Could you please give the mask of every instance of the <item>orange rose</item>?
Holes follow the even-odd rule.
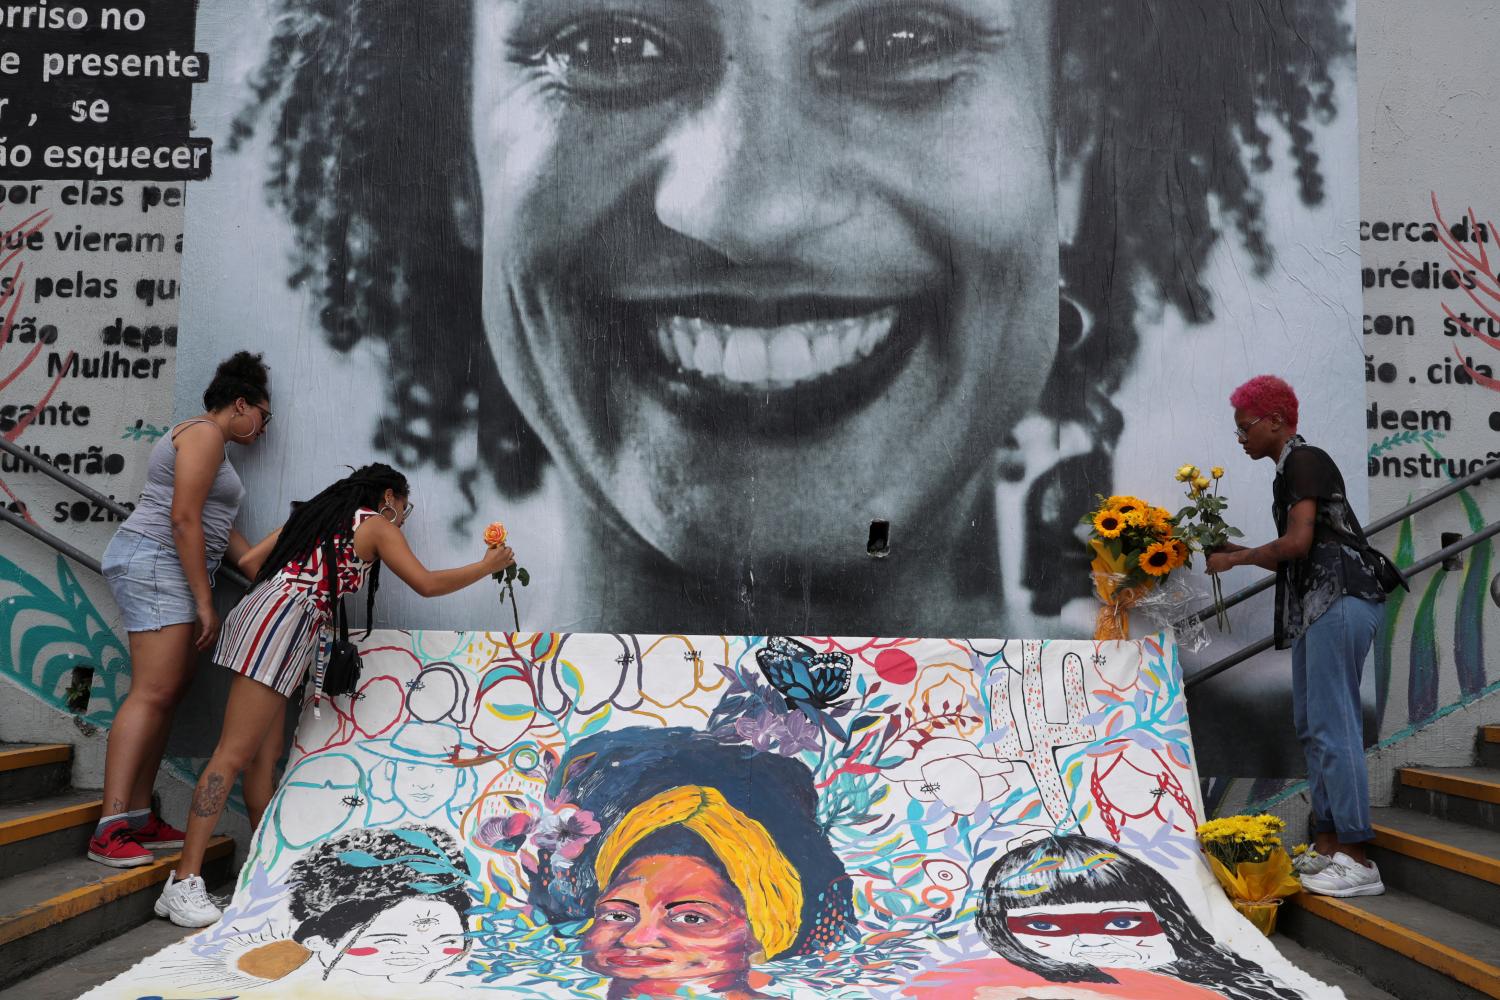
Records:
[[[507,538],[507,531],[502,522],[496,521],[487,526],[483,535],[483,540],[487,546],[496,547],[503,545]]]

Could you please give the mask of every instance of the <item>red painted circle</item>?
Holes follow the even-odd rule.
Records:
[[[899,649],[885,649],[876,656],[874,664],[875,671],[882,680],[895,684],[909,684],[915,679],[917,672],[917,663],[911,655]]]

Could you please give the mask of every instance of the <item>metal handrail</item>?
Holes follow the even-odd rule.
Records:
[[[1500,521],[1496,521],[1482,529],[1404,568],[1403,572],[1408,578],[1416,576],[1479,543],[1500,533]],[[1185,687],[1191,688],[1271,648],[1274,644],[1274,635],[1265,637],[1186,677],[1184,681]]]
[[[1453,480],[1393,513],[1380,518],[1364,528],[1367,536],[1374,535],[1447,498],[1491,476],[1500,476],[1500,458],[1462,478]],[[1244,588],[1224,598],[1221,608],[1228,609],[1270,588],[1275,583],[1275,575],[1271,574]],[[1178,622],[1185,624],[1204,622],[1217,615],[1219,609],[1214,605],[1209,605]]]
[[[48,476],[87,499],[105,508],[121,518],[128,517],[131,512],[117,501],[56,468],[50,463],[0,435],[0,449]],[[102,574],[99,562],[75,547],[11,511],[0,509],[0,519],[16,527],[97,574]],[[221,565],[218,574],[248,591],[252,583],[249,579],[232,567]]]
[[[70,544],[60,539],[5,507],[0,506],[0,519],[21,530],[95,573],[102,575],[102,570],[98,561]]]

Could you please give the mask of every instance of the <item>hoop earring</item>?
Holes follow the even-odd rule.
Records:
[[[389,504],[383,504],[378,510],[379,515],[386,519],[393,524],[398,523],[399,513],[393,505]]]
[[[241,413],[231,418],[230,425],[227,429],[229,436],[238,443],[242,443],[253,439],[253,435],[255,428],[254,419],[250,417],[248,413]],[[242,433],[235,432],[233,428],[233,420],[239,417],[243,417],[252,421],[252,427],[250,432]]]

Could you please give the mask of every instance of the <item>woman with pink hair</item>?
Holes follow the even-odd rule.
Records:
[[[1276,572],[1275,648],[1292,648],[1294,723],[1307,760],[1314,829],[1314,846],[1299,862],[1303,887],[1310,892],[1342,897],[1382,894],[1385,890],[1378,869],[1366,856],[1364,843],[1373,839],[1366,766],[1363,752],[1360,677],[1380,621],[1386,592],[1405,581],[1385,557],[1371,547],[1349,506],[1343,477],[1329,455],[1298,436],[1298,398],[1290,385],[1276,376],[1262,375],[1247,381],[1231,394],[1237,436],[1247,456],[1274,461],[1273,510],[1279,537],[1256,548],[1228,545],[1209,555],[1206,570],[1213,575],[1244,564]]]

